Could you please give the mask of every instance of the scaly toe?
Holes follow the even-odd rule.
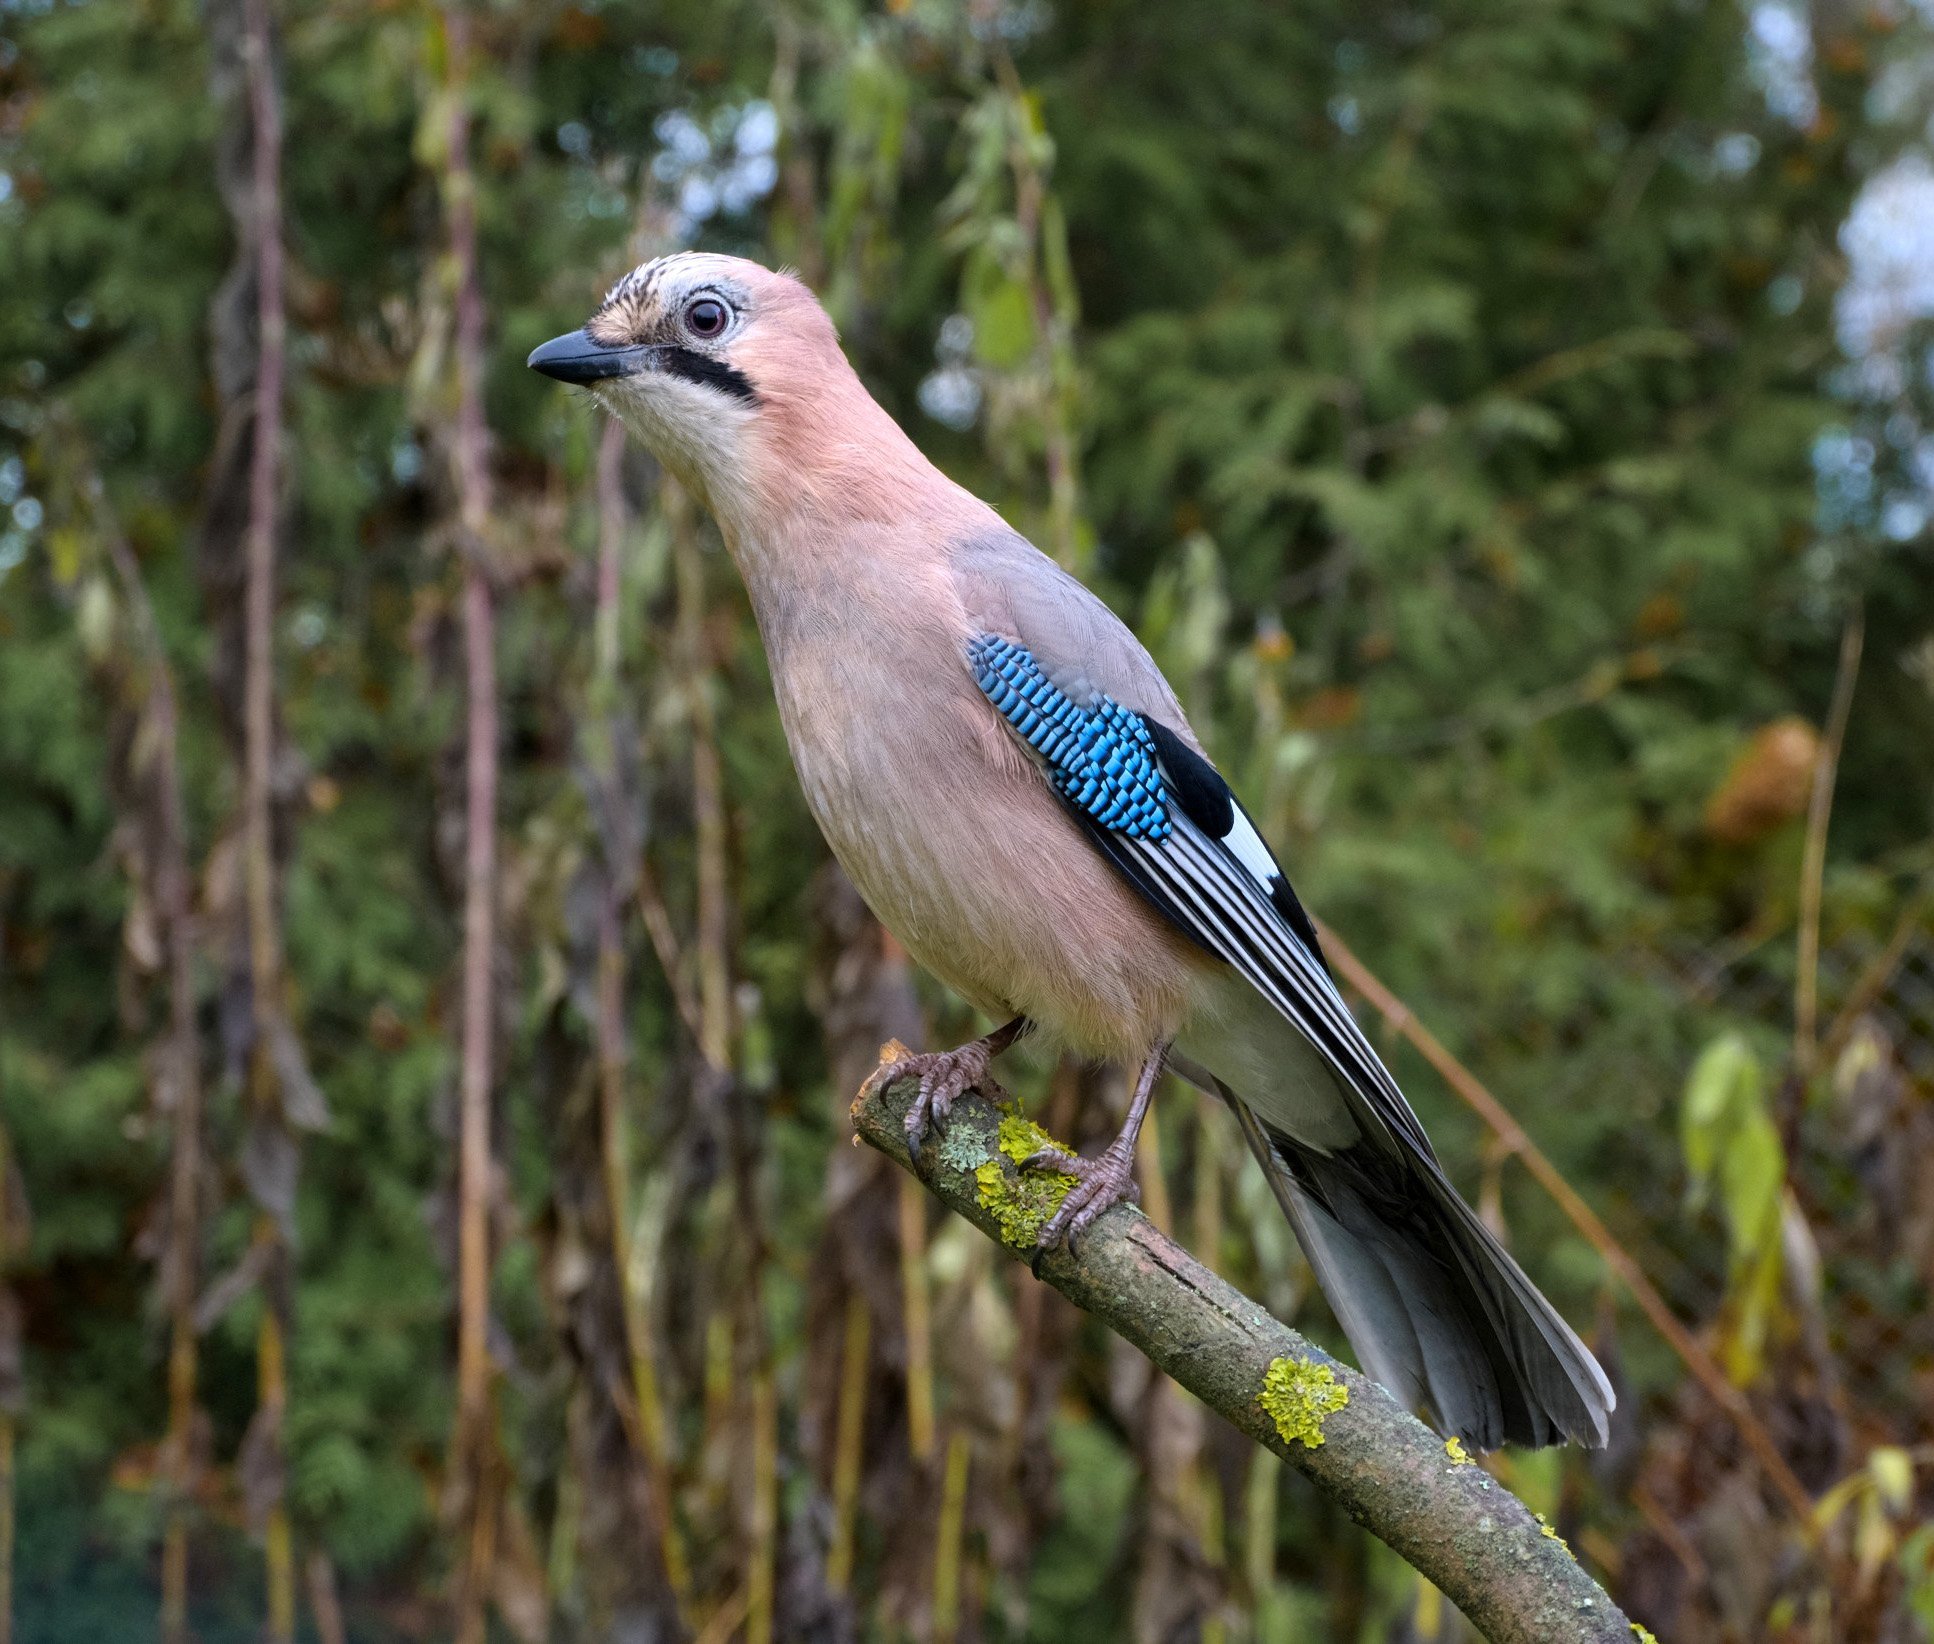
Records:
[[[960,1089],[958,1082],[951,1070],[931,1068],[921,1076],[919,1092],[907,1115],[907,1129],[913,1153],[918,1153],[930,1128],[946,1121]]]
[[[1081,1177],[1088,1168],[1088,1161],[1057,1147],[1045,1147],[1029,1155],[1019,1163],[1019,1168],[1024,1171],[1052,1171]]]
[[[920,1088],[904,1119],[911,1153],[917,1158],[931,1125],[945,1122],[956,1099],[968,1090],[993,1084],[986,1076],[986,1057],[972,1054],[977,1047],[969,1046],[946,1053],[925,1053],[903,1058],[877,1071],[873,1077],[880,1081],[876,1088],[882,1092],[903,1079],[918,1077]]]
[[[1100,1215],[1117,1203],[1139,1203],[1139,1188],[1133,1177],[1132,1162],[1111,1149],[1093,1161],[1046,1149],[1030,1158],[1029,1165],[1049,1154],[1055,1155],[1052,1167],[1079,1178],[1036,1241],[1044,1250],[1065,1242],[1070,1254],[1076,1253],[1079,1239]]]

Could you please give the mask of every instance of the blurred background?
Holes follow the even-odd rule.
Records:
[[[850,1139],[845,1107],[884,1039],[952,1044],[977,1024],[908,966],[829,864],[793,783],[745,599],[708,523],[588,405],[521,366],[637,261],[688,244],[794,265],[824,296],[865,379],[936,460],[1103,591],[1143,635],[1343,951],[1351,992],[1468,1193],[1597,1349],[1621,1391],[1611,1448],[1491,1461],[1661,1640],[1927,1640],[1934,1627],[1934,709],[1934,14],[1905,0],[1398,0],[531,3],[444,11],[393,0],[0,0],[0,1640],[621,1640],[1458,1640],[1464,1624],[1391,1554]],[[1284,1318],[1342,1346],[1228,1115],[1167,1087],[1141,1158],[1146,1209]],[[1119,1076],[1037,1058],[1013,1082],[1051,1129],[1091,1145],[1114,1125]]]

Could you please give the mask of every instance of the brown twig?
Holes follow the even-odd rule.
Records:
[[[901,1183],[898,1201],[898,1224],[904,1331],[906,1346],[906,1395],[910,1450],[915,1461],[924,1464],[932,1458],[935,1445],[935,1409],[930,1298],[927,1279],[925,1208],[916,1184]]]
[[[626,969],[621,927],[620,886],[628,864],[606,860],[599,884],[597,980],[595,1029],[600,1150],[623,1346],[630,1369],[630,1396],[636,1418],[625,1426],[645,1475],[645,1487],[669,1587],[680,1612],[689,1619],[690,1562],[672,1505],[673,1476],[669,1428],[648,1333],[632,1295],[630,1230],[625,1174],[625,1088],[627,1061],[623,1020]],[[607,423],[599,448],[597,467],[598,557],[594,614],[596,698],[604,709],[598,754],[611,774],[618,769],[616,750],[622,722],[609,710],[618,690],[621,557],[627,515],[622,483],[623,427],[614,420]]]
[[[731,983],[728,823],[706,635],[705,569],[689,498],[668,475],[661,490],[662,506],[672,539],[677,596],[678,649],[685,676],[686,699],[690,725],[694,824],[697,864],[696,942],[699,974],[698,999],[699,1049],[714,1071],[732,1068],[733,1010]]]
[[[156,898],[162,917],[168,992],[168,1025],[162,1051],[170,1121],[168,1237],[163,1262],[165,1298],[169,1315],[168,1422],[158,1471],[165,1484],[161,1634],[164,1644],[183,1644],[187,1641],[190,1507],[195,1472],[194,1433],[198,1362],[197,1305],[202,1162],[202,1083],[194,985],[194,940],[191,882],[180,773],[178,692],[139,561],[108,501],[99,472],[88,464],[77,487],[111,568],[124,593],[145,677],[146,732],[134,745],[147,745],[144,768],[131,774],[152,786],[157,826],[152,844]],[[86,452],[83,430],[61,417],[60,438],[70,452]]]
[[[1494,1644],[1631,1644],[1631,1628],[1614,1603],[1528,1509],[1480,1468],[1460,1463],[1439,1438],[1366,1377],[1329,1356],[1201,1265],[1131,1206],[1116,1206],[1089,1228],[1078,1249],[1033,1253],[1036,1274],[1119,1335],[1218,1413],[1303,1473],[1328,1497],[1435,1583]],[[852,1119],[860,1138],[918,1176],[935,1196],[994,1240],[1002,1239],[997,1197],[990,1204],[986,1172],[999,1171],[1002,1190],[1012,1193],[1015,1179],[997,1144],[1000,1113],[976,1093],[955,1102],[944,1136],[931,1141],[917,1164],[909,1157],[904,1122],[913,1082],[904,1080],[887,1092],[870,1083],[853,1105]],[[1315,1384],[1347,1395],[1341,1405],[1313,1418],[1315,1446],[1287,1434],[1259,1401],[1269,1370],[1278,1365],[1318,1378]],[[1017,1260],[1029,1254],[1002,1242]]]
[[[704,1044],[704,1026],[697,998],[685,976],[678,942],[666,903],[649,860],[642,857],[638,865],[635,894],[637,909],[663,973],[678,1016],[695,1043]]]
[[[871,1346],[871,1319],[865,1295],[855,1288],[847,1298],[841,1373],[837,1409],[832,1486],[833,1527],[826,1560],[825,1577],[829,1590],[843,1594],[850,1587],[854,1565],[856,1516],[863,1458],[865,1405]]]
[[[243,853],[252,1037],[248,1068],[249,1099],[258,1123],[287,1128],[272,1042],[280,1028],[283,965],[271,817],[275,728],[273,639],[286,335],[281,214],[282,115],[274,74],[269,0],[244,0],[242,53],[247,87],[253,157],[250,194],[257,288],[257,355],[245,557],[243,728],[244,732]],[[288,1260],[277,1216],[265,1206],[256,1214],[253,1238],[268,1254],[257,1349],[261,1432],[280,1473],[287,1394],[287,1287],[278,1279]],[[284,1485],[278,1476],[264,1520],[268,1637],[284,1644],[295,1636],[297,1574]]]
[[[752,1461],[752,1497],[750,1519],[750,1565],[747,1580],[746,1644],[770,1644],[773,1636],[779,1518],[778,1485],[779,1464],[778,1399],[774,1368],[761,1336],[762,1359],[753,1382]]]
[[[1074,363],[1071,339],[1073,298],[1071,289],[1057,291],[1052,259],[1066,257],[1065,245],[1054,238],[1066,235],[1035,145],[1036,113],[1004,36],[996,29],[989,32],[990,60],[1009,130],[1008,157],[1015,193],[1014,215],[1025,257],[1026,290],[1033,316],[1037,354],[1047,385],[1043,400],[1041,426],[1049,499],[1049,546],[1056,561],[1073,568],[1081,557],[1079,448],[1073,412]]]
[[[961,1616],[963,1543],[972,1442],[967,1432],[956,1427],[949,1437],[944,1465],[940,1507],[936,1524],[931,1636],[934,1644],[950,1644],[958,1634]]]
[[[1830,1063],[1845,1046],[1861,1016],[1871,1007],[1897,971],[1907,950],[1926,917],[1934,894],[1925,882],[1904,900],[1889,940],[1858,977],[1822,1040],[1822,1055]]]
[[[1844,742],[1864,641],[1864,611],[1856,604],[1844,626],[1826,730],[1819,749],[1809,802],[1801,874],[1794,1019],[1794,1071],[1802,1092],[1813,1073],[1817,1056],[1818,962],[1826,846],[1839,759]]]
[[[1507,1152],[1517,1156],[1629,1291],[1645,1315],[1711,1397],[1726,1411],[1806,1535],[1812,1537],[1812,1499],[1743,1395],[1673,1313],[1638,1264],[1499,1101],[1414,1015],[1327,926],[1319,925],[1320,938],[1332,968],[1382,1014],[1392,1029],[1414,1046],[1466,1104],[1486,1122]]]
[[[17,1375],[7,1377],[8,1385],[0,1389],[0,1644],[12,1644],[15,1636],[15,1571],[18,1517],[16,1446],[21,1390]],[[7,1310],[9,1335],[19,1331],[19,1303],[11,1288],[11,1271],[19,1255],[16,1230],[24,1218],[24,1207],[10,1203],[13,1174],[11,1167],[11,1139],[0,1125],[0,1303]],[[17,1354],[17,1340],[9,1344]],[[0,1096],[7,1094],[0,1085]]]
[[[463,643],[466,682],[465,851],[459,1100],[459,1300],[456,1428],[451,1461],[466,1524],[467,1553],[457,1595],[456,1635],[462,1644],[475,1644],[483,1638],[495,1512],[486,1475],[492,1374],[487,1347],[490,1264],[489,1196],[490,1192],[498,755],[498,720],[494,598],[484,554],[490,511],[487,429],[482,401],[484,312],[478,265],[475,179],[470,160],[470,16],[459,6],[444,12],[449,100],[442,183],[455,280],[455,350],[457,397],[452,453],[463,564]]]

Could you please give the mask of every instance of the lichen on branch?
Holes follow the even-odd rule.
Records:
[[[931,1127],[918,1159],[910,1158],[904,1120],[916,1090],[909,1080],[884,1093],[871,1080],[851,1107],[858,1137],[915,1173],[940,1200],[1032,1267],[1038,1277],[1122,1336],[1188,1391],[1299,1471],[1436,1585],[1493,1644],[1631,1644],[1633,1627],[1556,1537],[1453,1440],[1446,1442],[1358,1372],[1340,1363],[1202,1266],[1131,1206],[1116,1205],[1095,1221],[1076,1250],[1037,1250],[1033,1241],[1072,1183],[1064,1173],[1020,1170],[1021,1161],[1054,1142],[1040,1127],[972,1092],[958,1099],[944,1123]]]
[[[1061,1146],[1044,1129],[1018,1114],[1004,1114],[997,1133],[998,1156],[991,1156],[973,1168],[980,1200],[997,1221],[1001,1241],[1016,1250],[1032,1250],[1043,1227],[1059,1209],[1077,1179],[1061,1171],[1023,1169],[1026,1160],[1038,1152]]]
[[[1333,1367],[1305,1358],[1281,1357],[1270,1363],[1257,1401],[1270,1416],[1285,1443],[1298,1442],[1311,1449],[1326,1443],[1323,1427],[1325,1417],[1349,1404],[1349,1390],[1337,1381]]]

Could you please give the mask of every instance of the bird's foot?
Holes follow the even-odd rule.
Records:
[[[1117,1203],[1139,1203],[1139,1187],[1134,1178],[1133,1137],[1123,1137],[1110,1144],[1099,1156],[1091,1160],[1056,1148],[1041,1149],[1022,1161],[1020,1169],[1056,1171],[1077,1178],[1052,1218],[1042,1227],[1037,1239],[1037,1246],[1044,1251],[1064,1242],[1073,1254],[1082,1235],[1101,1214]]]
[[[919,1091],[905,1118],[905,1126],[911,1154],[917,1159],[930,1125],[945,1123],[954,1102],[967,1091],[976,1089],[991,1100],[1003,1103],[1010,1100],[1007,1092],[987,1071],[997,1048],[986,1039],[978,1039],[950,1051],[910,1054],[880,1064],[866,1082],[867,1091],[883,1094],[898,1082],[918,1078]]]

